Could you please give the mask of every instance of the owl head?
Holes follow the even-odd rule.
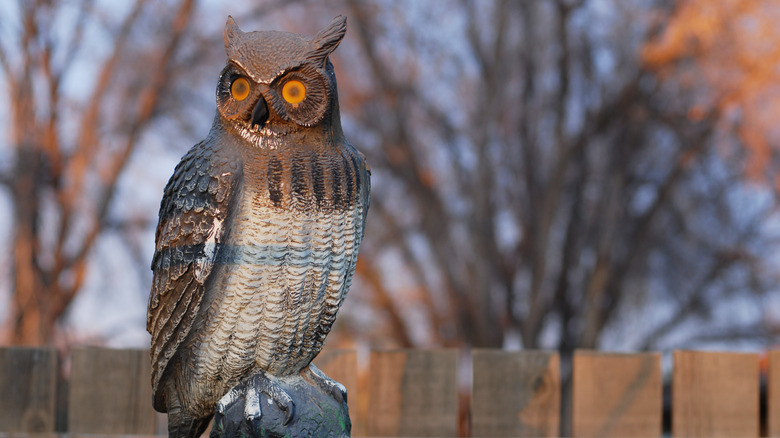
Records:
[[[328,56],[339,44],[346,32],[346,17],[338,16],[312,39],[286,32],[272,31],[242,32],[230,16],[227,21],[224,36],[228,61],[220,76],[217,91],[218,113],[227,125],[233,128],[243,137],[250,141],[271,137],[280,137],[296,132],[316,130],[322,127],[321,132],[341,131],[339,118],[335,75]]]

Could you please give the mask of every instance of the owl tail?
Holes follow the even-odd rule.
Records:
[[[211,417],[203,418],[196,418],[181,416],[177,418],[172,418],[169,411],[168,438],[198,438],[205,432],[211,420]]]

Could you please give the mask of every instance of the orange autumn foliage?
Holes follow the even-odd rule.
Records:
[[[682,0],[661,32],[643,48],[642,59],[645,67],[658,73],[663,80],[692,95],[693,103],[688,113],[691,120],[699,120],[710,111],[721,116],[723,126],[734,131],[750,153],[746,171],[752,179],[771,176],[769,165],[773,155],[778,153],[780,133],[776,122],[780,117],[780,25],[780,3],[757,0]],[[775,185],[779,188],[780,179],[775,179]]]

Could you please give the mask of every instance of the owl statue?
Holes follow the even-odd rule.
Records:
[[[155,410],[168,413],[170,437],[196,437],[205,430],[218,404],[236,395],[231,390],[251,375],[255,385],[283,410],[288,420],[294,413],[294,400],[269,378],[299,375],[339,397],[346,397],[342,386],[327,378],[311,362],[320,351],[349,288],[355,268],[369,202],[370,174],[363,156],[346,140],[341,127],[335,74],[329,56],[346,33],[346,18],[339,16],[311,40],[296,34],[274,31],[242,32],[230,16],[223,35],[228,59],[217,84],[217,112],[208,136],[185,154],[165,188],[160,210],[152,268],[154,275],[148,304],[147,329],[151,334],[152,381]],[[246,415],[262,415],[257,403]]]

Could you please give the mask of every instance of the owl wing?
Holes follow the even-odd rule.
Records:
[[[152,263],[154,276],[148,305],[147,329],[151,334],[152,383],[155,409],[162,410],[166,407],[159,386],[168,364],[191,329],[204,295],[204,285],[212,270],[219,245],[224,242],[229,222],[228,213],[237,193],[242,170],[237,161],[218,156],[206,141],[192,148],[177,166],[165,189],[159,213],[159,221],[156,233],[156,248]]]
[[[361,185],[360,200],[363,207],[361,214],[362,223],[361,226],[361,241],[365,223],[370,205],[371,175],[370,167],[364,154],[358,151],[356,151],[359,158],[360,165],[359,166],[359,173],[361,177],[362,184]]]

